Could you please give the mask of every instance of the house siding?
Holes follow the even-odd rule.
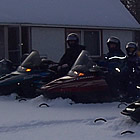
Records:
[[[41,55],[47,55],[48,58],[54,61],[58,62],[60,58],[63,54],[65,50],[65,29],[63,28],[43,28],[39,27],[41,28],[32,27],[31,33],[32,39],[32,49],[38,50]]]
[[[107,39],[111,36],[115,36],[119,38],[121,43],[121,47],[124,52],[125,52],[125,47],[126,43],[130,42],[131,41],[135,41],[133,40],[134,38],[133,33],[135,32],[132,31],[118,30],[103,30],[103,53],[106,54],[108,50],[107,47],[106,43]]]

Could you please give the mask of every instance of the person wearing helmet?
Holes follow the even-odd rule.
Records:
[[[120,41],[117,37],[113,36],[112,36],[108,38],[106,44],[107,44],[108,52],[105,56],[104,59],[99,62],[99,66],[101,66],[107,68],[108,71],[105,76],[106,78],[106,80],[109,86],[112,91],[112,96],[114,96],[114,99],[118,99],[119,98],[120,100],[120,95],[121,97],[124,93],[123,87],[122,84],[123,79],[121,78],[123,77],[122,74],[122,69],[125,62],[126,57],[125,53],[121,50],[121,45]]]
[[[138,47],[136,43],[134,42],[129,42],[126,44],[126,48],[125,46],[127,56],[126,61],[126,72],[125,72],[128,78],[129,77],[131,76],[131,78],[133,74],[134,76],[134,72],[133,72],[136,67],[136,52]]]
[[[118,65],[126,59],[126,55],[125,54],[121,49],[121,45],[120,41],[117,37],[111,36],[113,37],[108,38],[107,42],[106,42],[108,50],[108,52],[103,59],[104,60],[99,61],[98,65],[101,66],[108,68],[108,70],[112,70],[112,69],[114,70],[117,66]]]
[[[136,55],[137,48],[137,44],[134,42],[128,42],[125,49],[126,49],[127,56],[130,57],[135,57]]]
[[[133,73],[133,69],[135,68],[136,64],[136,52],[138,47],[136,43],[134,42],[128,42],[126,45],[125,50],[126,48],[127,59],[126,57],[126,62],[128,69],[129,73]]]
[[[119,57],[123,57],[121,58],[125,57],[125,55],[123,51],[121,49],[121,45],[120,41],[117,37],[111,36],[113,37],[108,38],[107,43],[108,51],[109,51],[106,56],[106,59],[110,59],[110,58],[115,56]]]
[[[136,58],[135,65],[136,63],[135,68],[136,72],[140,75],[140,47],[138,45],[136,53]]]
[[[135,55],[136,59],[135,57],[135,61],[134,65],[135,63],[135,69],[134,67],[135,71],[135,72],[137,76],[135,76],[140,78],[140,47],[138,45],[137,48]]]
[[[66,40],[68,47],[67,46],[65,54],[61,57],[61,58],[59,62],[59,65],[57,71],[58,69],[58,73],[63,76],[63,75],[67,74],[70,69],[74,63],[81,52],[83,50],[85,50],[85,46],[79,44],[79,38],[77,34],[75,33],[71,33],[67,36]]]
[[[136,80],[137,78],[135,77],[139,76],[136,74],[138,74],[137,71],[137,64],[138,56],[137,58],[136,53],[138,48],[137,43],[133,42],[128,42],[125,47],[127,56],[126,58],[126,62],[125,62],[123,75],[124,79],[124,82],[123,82],[125,86],[124,85],[126,92],[126,97],[125,97],[128,103],[130,100],[130,102],[136,99],[137,95],[138,91],[137,93],[135,82],[136,84]]]

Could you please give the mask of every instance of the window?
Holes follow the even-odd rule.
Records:
[[[68,34],[73,32],[78,34],[79,36],[80,44],[84,45],[86,46],[86,50],[90,52],[91,54],[92,55],[96,57],[102,56],[101,55],[101,46],[100,39],[101,41],[100,36],[100,31],[98,30],[86,30],[80,29],[82,30],[78,29],[66,29],[66,35],[68,35]]]
[[[90,52],[92,55],[96,56],[100,56],[101,55],[100,52],[100,37],[99,39],[100,36],[99,31],[84,31],[84,45],[86,46],[86,50]]]
[[[4,39],[4,27],[2,25],[0,28],[0,51],[1,49],[0,54],[0,59],[3,59],[5,56],[5,51],[4,44],[5,46],[4,42],[5,44]]]

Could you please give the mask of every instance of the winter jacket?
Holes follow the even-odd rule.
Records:
[[[67,48],[65,53],[62,57],[59,62],[59,65],[57,71],[58,69],[58,73],[59,77],[62,76],[66,75],[69,71],[73,65],[80,54],[82,50],[85,50],[85,46],[79,45],[69,48]],[[67,67],[64,66],[65,64],[66,66]]]
[[[112,69],[110,68],[114,69],[114,67],[118,67],[118,65],[122,65],[122,64],[126,58],[126,56],[120,48],[118,51],[113,52],[109,52],[105,55],[104,59],[98,62],[97,64],[100,66],[105,67],[109,69]]]
[[[59,62],[59,65],[68,64],[69,67],[71,68],[74,63],[78,57],[82,50],[85,50],[85,46],[79,45],[69,48],[67,48],[65,53],[62,57]]]

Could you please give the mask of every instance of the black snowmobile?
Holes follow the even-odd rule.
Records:
[[[6,59],[2,59],[1,61],[0,59],[0,77],[1,77],[12,72],[12,71],[16,70],[16,66],[14,66],[12,62],[10,60]]]
[[[48,60],[41,58],[38,52],[39,51],[32,51],[30,54],[22,63],[17,69],[17,70],[0,78],[0,95],[7,95],[12,93],[16,93],[20,96],[25,97],[34,97],[38,95],[37,90],[41,85],[48,82],[52,80],[54,75],[56,73],[48,69]]]
[[[139,100],[137,101],[136,101],[130,104],[123,110],[122,110],[121,114],[128,116],[133,120],[137,122],[140,122],[140,100]]]

